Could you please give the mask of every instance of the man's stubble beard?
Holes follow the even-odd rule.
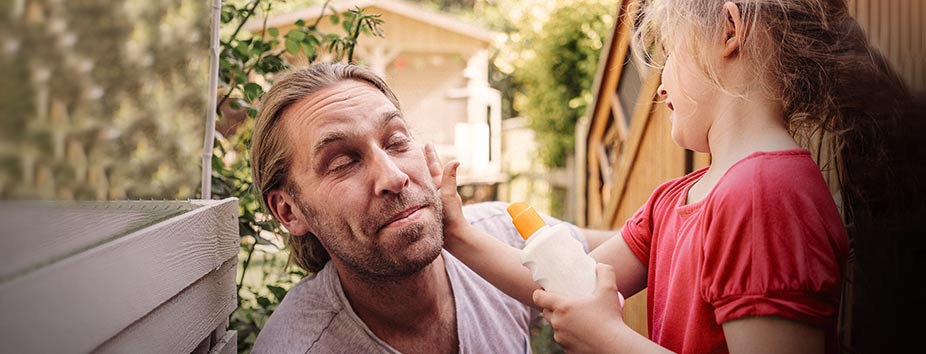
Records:
[[[416,190],[405,190],[400,194],[388,197],[393,200],[381,200],[376,210],[369,210],[360,220],[359,230],[355,230],[342,219],[333,218],[306,205],[302,199],[295,198],[300,209],[324,236],[318,238],[327,251],[358,277],[369,282],[394,282],[410,277],[423,269],[433,262],[441,252],[443,245],[443,207],[434,184],[429,181],[423,188]],[[417,223],[390,235],[378,234],[379,228],[391,217],[409,208],[421,204],[426,204],[428,209],[420,212],[430,211],[432,215]],[[389,247],[383,237],[388,237],[392,240],[411,240],[406,242],[400,242],[397,247]]]

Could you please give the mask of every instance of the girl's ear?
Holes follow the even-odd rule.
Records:
[[[723,12],[725,27],[724,36],[722,46],[722,56],[726,58],[737,52],[744,38],[744,34],[745,30],[741,15],[737,6],[733,3],[728,1],[723,4]]]

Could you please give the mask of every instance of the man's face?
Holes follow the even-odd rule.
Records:
[[[328,87],[298,101],[283,112],[281,119],[292,148],[289,182],[296,186],[294,217],[318,238],[341,268],[368,280],[389,280],[413,274],[432,262],[439,254],[443,244],[442,227],[442,205],[428,170],[422,148],[412,140],[401,113],[379,90],[364,82],[349,80]]]

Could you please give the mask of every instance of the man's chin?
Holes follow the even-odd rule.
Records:
[[[391,262],[390,266],[378,267],[362,267],[363,269],[354,269],[357,274],[369,282],[399,282],[403,280],[411,278],[425,269],[440,255],[440,248],[437,251],[426,254],[421,253],[417,254],[413,257]]]
[[[372,281],[396,281],[413,276],[427,267],[440,255],[443,244],[442,225],[438,223],[424,223],[411,226],[399,231],[390,233],[381,231],[376,237],[381,243],[379,248],[359,264],[354,265],[358,274]]]

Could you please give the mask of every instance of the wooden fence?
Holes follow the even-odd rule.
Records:
[[[204,200],[199,201],[41,202],[0,202],[0,239],[5,243],[0,252],[0,342],[7,353],[236,353],[236,332],[227,330],[228,315],[236,308],[235,277],[239,247],[237,199],[232,198],[220,201]]]

